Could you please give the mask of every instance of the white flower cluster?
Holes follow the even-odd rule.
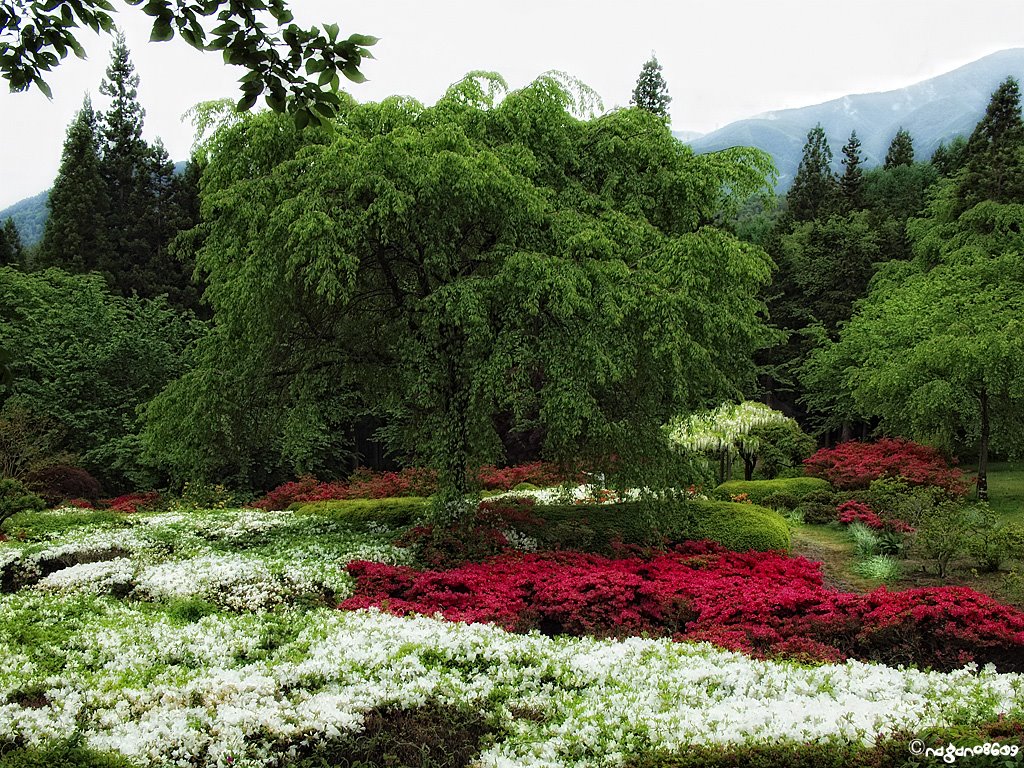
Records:
[[[754,660],[705,645],[636,638],[620,642],[510,634],[491,626],[454,624],[426,617],[399,618],[373,611],[343,612],[324,609],[278,613],[208,616],[184,628],[114,601],[97,619],[88,619],[65,656],[65,672],[36,681],[46,686],[48,705],[34,710],[14,703],[0,705],[0,732],[32,743],[73,733],[76,720],[91,747],[116,750],[150,765],[216,763],[229,753],[237,765],[274,765],[275,757],[298,743],[330,739],[359,731],[365,711],[392,704],[413,709],[431,701],[479,707],[507,736],[478,756],[481,766],[593,766],[626,763],[629,755],[645,748],[684,749],[691,743],[738,743],[837,739],[868,743],[888,732],[955,723],[958,711],[993,719],[1001,712],[1023,714],[1024,676],[969,668],[945,675],[852,662],[814,667]],[[0,669],[26,663],[17,650],[0,643]],[[0,693],[11,685],[11,676],[2,675]],[[542,712],[541,718],[518,716],[522,711]]]
[[[129,558],[119,557],[112,560],[82,563],[54,572],[43,578],[36,584],[36,588],[46,591],[82,592],[92,594],[127,594],[133,586],[134,568],[133,562]]]
[[[137,591],[156,599],[168,599],[201,597],[231,610],[244,611],[268,610],[283,601],[285,594],[284,586],[261,560],[240,555],[210,553],[198,557],[155,564],[147,567],[140,574],[137,581]]]

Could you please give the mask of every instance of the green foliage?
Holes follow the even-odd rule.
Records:
[[[729,549],[742,552],[750,549],[761,551],[779,550],[788,551],[791,544],[789,528],[784,518],[777,512],[752,504],[706,501],[691,501],[694,518],[691,525],[681,533],[687,539],[710,539]]]
[[[837,501],[836,494],[830,489],[819,488],[811,491],[804,496],[796,511],[803,516],[806,523],[811,524],[825,524],[835,522],[837,518]]]
[[[668,121],[668,106],[671,102],[666,83],[662,74],[662,67],[653,53],[651,57],[644,65],[639,76],[630,101],[631,105],[652,113]]]
[[[366,80],[359,68],[364,58],[373,58],[368,48],[378,41],[374,37],[355,33],[341,40],[337,23],[304,29],[293,23],[293,15],[282,0],[267,3],[220,0],[177,2],[170,0],[147,0],[140,10],[154,19],[150,41],[168,41],[177,33],[186,43],[200,50],[222,51],[225,63],[241,66],[249,71],[240,79],[242,95],[237,107],[243,111],[252,107],[263,93],[270,109],[291,112],[298,127],[330,118],[339,104],[338,89],[341,75],[355,83]],[[81,59],[86,55],[73,30],[84,25],[96,32],[114,32],[113,5],[106,0],[58,0],[50,2],[35,1],[0,5],[0,40],[5,55],[0,60],[0,73],[14,91],[24,91],[35,85],[49,98],[51,91],[44,78],[71,50]],[[142,5],[142,0],[131,0],[131,5]]]
[[[987,572],[996,572],[1007,560],[1024,560],[1024,526],[1002,521],[985,505],[978,505],[971,508],[970,524],[971,528],[966,547],[968,554],[977,561],[981,569]]]
[[[898,581],[902,574],[902,569],[898,560],[882,554],[866,557],[855,564],[854,569],[858,574],[866,578],[889,583]]]
[[[844,172],[839,179],[839,190],[841,203],[844,210],[849,211],[860,209],[862,202],[863,174],[860,152],[861,142],[853,130],[847,143],[842,149]]]
[[[808,133],[803,155],[792,185],[786,197],[786,217],[789,222],[806,222],[826,215],[834,209],[836,203],[837,185],[831,166],[833,155],[823,128],[820,123]]]
[[[791,470],[802,472],[801,462],[813,453],[816,447],[815,440],[805,433],[794,419],[788,419],[783,423],[756,427],[751,430],[750,438],[757,441],[756,459],[757,463],[757,473],[767,479],[774,479],[784,472]]]
[[[100,171],[101,141],[97,116],[87,94],[80,109],[68,129],[59,170],[47,201],[49,212],[36,260],[39,266],[62,266],[72,272],[86,272],[98,269],[98,261],[108,250],[105,223],[109,208],[107,188]]]
[[[913,164],[914,158],[913,140],[909,132],[900,127],[891,142],[884,163],[884,169],[889,170],[902,165],[909,166]]]
[[[847,530],[853,540],[855,550],[858,556],[862,558],[870,558],[878,555],[880,551],[880,544],[878,534],[870,528],[860,522],[856,522],[849,525]]]
[[[828,482],[820,478],[803,477],[764,480],[742,481],[738,480],[728,481],[718,486],[713,492],[712,497],[723,500],[728,500],[735,496],[745,494],[755,504],[764,504],[768,497],[774,494],[787,494],[799,501],[804,500],[810,494],[817,492],[832,494],[832,489]]]
[[[793,494],[785,491],[774,491],[763,496],[757,503],[767,508],[776,510],[795,511],[800,505],[800,498]]]
[[[122,487],[153,487],[156,478],[140,462],[135,410],[186,368],[185,349],[202,331],[202,326],[189,316],[172,311],[163,300],[151,301],[111,296],[99,275],[74,276],[58,270],[27,274],[0,267],[0,344],[14,354],[11,369],[14,381],[0,417],[10,419],[18,411],[27,415],[28,422],[44,430],[37,436],[79,456],[82,466],[97,476],[110,492]]]
[[[13,219],[8,216],[0,230],[0,267],[9,266],[16,268],[25,268],[25,252],[21,237]]]
[[[369,523],[375,523],[395,527],[411,525],[423,518],[427,511],[428,499],[413,497],[399,498],[338,500],[315,502],[301,502],[291,507],[299,514],[359,525]]]
[[[15,515],[23,512],[43,510],[45,505],[40,497],[32,493],[19,481],[12,478],[0,477],[0,530],[2,530],[4,522]]]
[[[938,503],[918,524],[914,545],[916,550],[932,562],[939,577],[946,578],[951,566],[957,559],[966,556],[971,539],[972,527],[972,514],[966,506],[952,501],[944,501]]]
[[[499,415],[516,430],[539,430],[548,459],[580,459],[597,470],[618,468],[619,481],[669,482],[679,463],[659,430],[668,417],[752,383],[751,353],[763,336],[755,290],[768,279],[768,261],[760,250],[706,224],[721,209],[730,210],[766,184],[767,158],[745,148],[696,157],[644,110],[621,110],[587,121],[572,114],[593,104],[591,92],[559,74],[546,75],[495,105],[500,79],[479,73],[454,86],[433,108],[397,98],[363,106],[346,100],[334,132],[298,131],[276,114],[249,115],[215,131],[204,148],[203,226],[193,234],[218,329],[201,344],[199,368],[166,389],[149,407],[146,442],[151,455],[180,479],[238,477],[261,482],[256,469],[331,474],[352,448],[348,428],[361,417],[377,418],[387,449],[404,461],[439,470],[447,494],[467,489],[466,467],[500,460],[503,447],[495,423]]]
[[[964,153],[964,168],[957,178],[957,213],[965,211],[980,202],[988,200],[1000,203],[1018,203],[1024,201],[1024,119],[1022,119],[1019,86],[1015,79],[1007,78],[992,95],[985,114],[969,137]]]
[[[9,529],[26,541],[43,541],[79,527],[88,528],[107,526],[118,528],[130,525],[125,516],[115,512],[104,510],[79,510],[56,513],[49,510],[42,511],[28,510],[17,515],[9,525]]]
[[[934,152],[930,162],[941,176],[948,177],[955,175],[963,166],[966,161],[966,155],[967,139],[962,136],[958,136],[948,144],[942,143]]]
[[[115,752],[97,752],[83,746],[77,741],[73,739],[68,741],[37,746],[22,746],[6,748],[0,752],[0,768],[53,768],[58,765],[62,768],[136,768],[138,764]]]

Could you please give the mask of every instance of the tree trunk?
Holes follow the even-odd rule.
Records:
[[[983,388],[979,396],[980,402],[981,431],[979,443],[979,450],[977,480],[977,500],[982,501],[988,501],[987,471],[990,436],[990,422],[987,390]]]
[[[756,465],[756,455],[752,454],[743,454],[744,468],[744,479],[747,481],[753,480],[752,476]]]
[[[843,421],[841,437],[841,442],[847,442],[853,440],[853,433],[851,421]]]

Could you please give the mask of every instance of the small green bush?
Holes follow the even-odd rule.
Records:
[[[690,506],[694,508],[692,527],[684,531],[687,539],[709,539],[735,551],[757,550],[761,551],[780,550],[788,551],[791,543],[789,528],[784,518],[777,512],[754,504],[706,501],[691,501]]]
[[[339,522],[349,522],[355,524],[376,523],[394,527],[411,525],[423,517],[427,509],[428,500],[420,497],[399,497],[395,498],[339,500],[295,503],[291,508],[299,514],[327,518]]]
[[[819,478],[800,477],[798,478],[779,478],[771,480],[754,480],[750,481],[736,480],[728,481],[718,486],[712,493],[713,498],[725,501],[729,501],[733,496],[744,494],[755,504],[763,504],[767,496],[774,494],[785,493],[801,501],[809,494],[818,491],[826,491],[831,492],[831,487],[828,482]]]
[[[828,490],[821,489],[810,492],[804,496],[796,510],[803,516],[805,522],[809,524],[827,524],[837,520],[837,514],[836,509],[837,505],[836,494]]]
[[[0,478],[0,530],[2,530],[4,522],[9,518],[22,512],[42,510],[45,506],[44,500],[29,491],[23,483],[12,478]]]
[[[523,482],[514,486],[512,490],[516,491],[539,490],[539,488],[537,485],[527,482]]]
[[[767,494],[760,500],[759,504],[770,509],[791,511],[796,509],[800,504],[800,499],[792,493],[779,491]]]
[[[44,746],[22,747],[0,750],[0,768],[90,768],[134,768],[137,764],[116,753],[101,753],[83,747],[73,741],[68,741]]]

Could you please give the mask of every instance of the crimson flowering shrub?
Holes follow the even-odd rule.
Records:
[[[1024,613],[966,588],[927,588],[891,593],[882,588],[866,595],[837,592],[824,586],[820,566],[801,557],[792,558],[780,553],[732,553],[706,541],[678,546],[673,551],[613,558],[573,552],[509,553],[453,569],[419,571],[409,567],[357,561],[347,567],[358,583],[355,594],[338,606],[344,610],[375,606],[400,616],[407,613],[440,614],[452,621],[495,623],[511,631],[541,630],[546,633],[621,637],[631,635],[669,636],[682,641],[702,640],[760,657],[780,657],[833,662],[849,657],[888,663],[911,663],[948,671],[970,661],[995,664],[1003,671],[1024,671]]]
[[[899,533],[912,533],[916,530],[904,521],[892,518],[884,519],[877,514],[868,504],[854,500],[848,500],[837,507],[839,523],[848,524],[859,522],[874,530],[887,530]]]
[[[942,455],[935,449],[906,440],[886,438],[873,443],[851,442],[842,443],[831,449],[821,449],[804,461],[805,472],[809,475],[823,478],[839,489],[867,488],[873,480],[881,478],[901,478],[911,485],[926,485],[937,486],[956,496],[966,495],[968,489],[961,471],[950,466]]]
[[[420,468],[408,468],[398,471],[378,472],[360,467],[344,482],[319,482],[314,476],[305,476],[277,487],[254,505],[266,509],[285,509],[292,503],[365,498],[380,498],[428,496],[436,492],[438,484],[436,471]],[[564,481],[565,475],[557,465],[542,461],[500,469],[489,465],[477,469],[476,478],[480,485],[486,490],[510,490],[522,483],[530,483],[539,487],[556,485]]]
[[[112,499],[103,500],[101,503],[109,510],[133,514],[140,510],[154,506],[159,500],[160,494],[154,490],[149,492],[140,492],[125,494]]]

